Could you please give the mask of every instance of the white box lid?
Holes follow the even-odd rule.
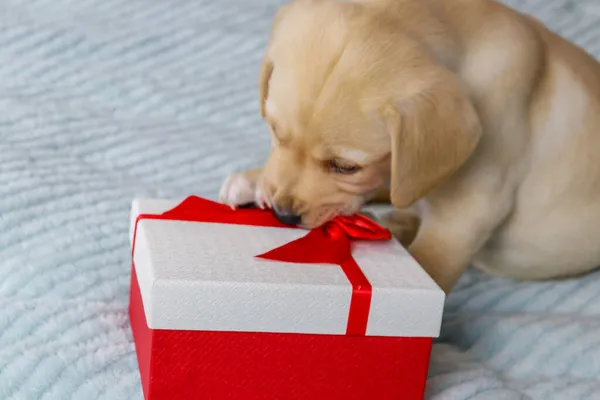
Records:
[[[279,262],[255,258],[261,254],[308,234],[306,230],[297,229],[168,220],[141,219],[138,224],[133,260],[148,325],[153,329],[229,331],[323,334],[345,334],[352,288],[340,266],[328,264],[302,264]],[[439,335],[445,296],[443,292],[399,243],[392,240],[383,242],[357,241],[353,243],[353,256],[372,286],[372,297],[366,336],[435,337]],[[132,203],[130,239],[132,239],[137,217],[141,214],[160,214],[177,206],[179,202],[170,200],[138,199]]]

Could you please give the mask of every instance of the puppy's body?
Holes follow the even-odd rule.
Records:
[[[490,0],[364,0],[360,2],[298,0],[284,7],[276,17],[261,79],[263,114],[275,132],[272,153],[264,169],[254,173],[231,176],[222,191],[222,198],[233,205],[255,199],[257,194],[261,201],[301,213],[306,226],[316,225],[337,214],[355,212],[387,179],[391,179],[391,202],[400,208],[415,204],[421,218],[420,230],[408,249],[444,289],[448,291],[470,263],[493,274],[521,279],[543,279],[583,273],[600,265],[600,105],[600,65],[582,50],[547,30],[542,24]],[[333,158],[360,164],[360,172],[348,174],[319,167]],[[390,221],[403,228],[406,210]],[[257,190],[235,191],[242,183],[251,188],[258,181]]]
[[[474,265],[492,274],[520,279],[546,279],[582,273],[600,266],[600,159],[597,155],[600,145],[600,66],[588,54],[548,30],[538,22],[493,3],[477,1],[466,2],[482,4],[480,20],[489,21],[472,30],[467,25],[466,36],[488,50],[470,57],[474,64],[466,63],[456,71],[470,89],[471,97],[476,101],[483,126],[483,138],[468,170],[483,180],[498,180],[507,192],[505,197],[492,198],[491,206],[506,214],[490,232],[489,237],[473,257]],[[460,185],[461,176],[451,180],[442,186]],[[497,78],[481,82],[484,73]],[[476,192],[483,182],[470,187]],[[497,26],[496,37],[492,27],[496,22]],[[444,204],[443,192],[438,201]]]

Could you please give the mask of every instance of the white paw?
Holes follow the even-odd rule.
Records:
[[[223,203],[228,205],[235,209],[240,206],[252,203],[256,204],[260,208],[270,207],[269,203],[261,189],[257,186],[256,182],[250,179],[244,173],[231,173],[226,179],[221,188],[219,196],[219,200]]]
[[[256,205],[257,206],[262,209],[267,208],[271,208],[271,205],[268,199],[260,187],[257,185],[255,192],[255,196],[254,201]]]

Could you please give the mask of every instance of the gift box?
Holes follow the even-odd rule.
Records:
[[[422,399],[426,380],[432,339],[439,334],[445,295],[401,245],[377,224],[361,216],[340,218],[311,231],[284,226],[269,212],[255,209],[232,210],[226,206],[196,197],[190,197],[181,202],[162,200],[134,200],[131,221],[132,260],[130,317],[144,395],[147,400],[236,399],[407,399]]]

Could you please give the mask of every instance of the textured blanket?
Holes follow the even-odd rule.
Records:
[[[258,165],[268,152],[267,136],[257,108],[256,78],[269,24],[279,0],[0,0],[0,400],[67,399],[139,400],[143,398],[126,310],[129,289],[130,257],[127,240],[129,203],[134,196],[180,197],[193,193],[215,199],[221,180],[231,171]],[[434,347],[427,397],[433,399],[600,399],[600,274],[558,283],[514,283],[469,272],[448,300],[442,336]],[[538,16],[553,28],[600,56],[600,3],[596,0],[512,0],[513,5]]]

